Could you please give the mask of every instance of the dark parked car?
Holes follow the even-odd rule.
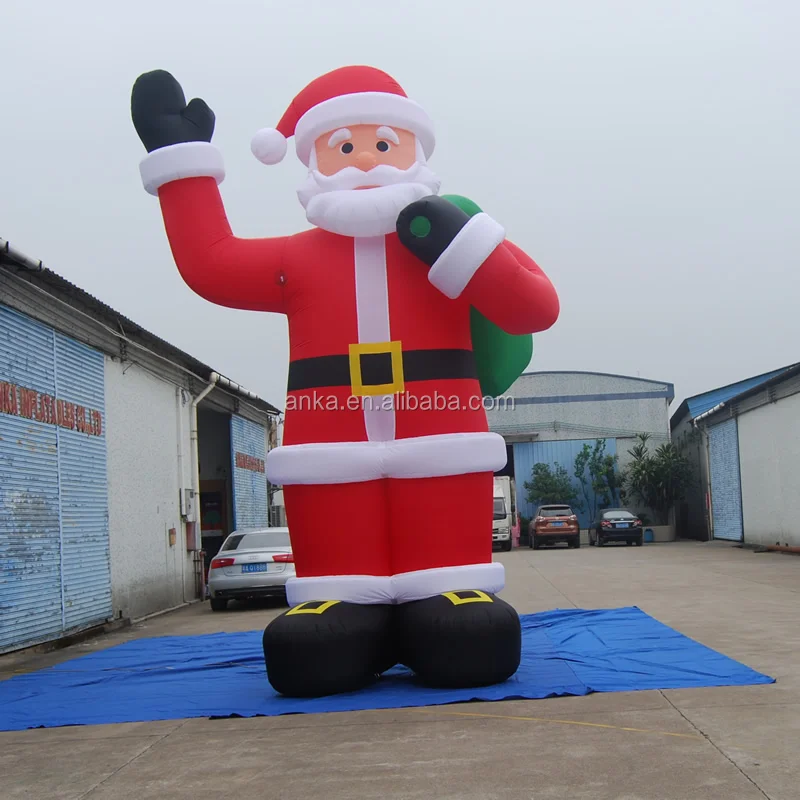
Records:
[[[605,509],[599,513],[598,518],[592,526],[589,532],[589,545],[601,546],[608,542],[625,542],[629,545],[641,546],[643,542],[643,532],[641,520],[628,509]]]
[[[571,548],[580,548],[580,529],[578,519],[569,505],[543,505],[538,508],[535,517],[531,522],[529,526],[530,539],[529,546],[534,549],[538,549],[543,545],[553,545],[563,541]]]

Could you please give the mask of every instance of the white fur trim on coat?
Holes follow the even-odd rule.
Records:
[[[152,195],[157,196],[159,188],[166,183],[185,178],[198,177],[213,177],[219,185],[224,179],[225,172],[222,154],[213,144],[206,142],[186,142],[160,148],[149,153],[140,163],[140,173],[145,190]]]
[[[430,282],[451,300],[459,297],[475,273],[488,257],[505,238],[505,231],[499,224],[482,211],[471,218],[433,265],[428,274]]]
[[[293,607],[306,602],[335,600],[363,604],[399,604],[423,599],[447,592],[477,590],[498,594],[504,587],[504,566],[498,562],[439,568],[404,573],[389,577],[362,575],[342,575],[311,577],[293,577],[288,579],[286,587],[288,604]]]
[[[430,158],[434,148],[435,140],[432,122],[423,108],[413,101],[400,95],[378,92],[362,92],[337,96],[315,105],[302,116],[295,127],[295,141],[298,158],[307,166],[316,139],[321,135],[337,129],[360,124],[372,124],[393,127],[408,130],[414,133],[423,146],[426,158]]]
[[[489,432],[447,434],[383,441],[302,444],[278,447],[267,453],[266,466],[267,480],[276,485],[310,485],[361,482],[386,478],[417,478],[438,477],[480,472],[494,472],[504,467],[507,460],[505,440],[498,434]]]

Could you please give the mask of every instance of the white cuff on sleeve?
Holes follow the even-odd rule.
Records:
[[[140,163],[140,173],[145,190],[152,195],[157,195],[160,187],[166,183],[185,178],[198,177],[213,177],[219,185],[225,177],[224,163],[221,152],[213,144],[206,142],[186,142],[160,148],[148,154]]]
[[[431,283],[450,299],[458,298],[480,266],[505,238],[505,231],[500,225],[485,213],[481,212],[472,217],[430,269],[428,277]]]

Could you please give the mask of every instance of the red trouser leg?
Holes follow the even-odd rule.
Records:
[[[292,580],[287,588],[290,603],[335,599],[358,602],[389,602],[388,577],[391,573],[387,492],[387,480],[365,482],[330,485],[289,485],[283,487],[285,507],[298,580]]]
[[[402,602],[457,589],[478,589],[486,591],[499,591],[503,584],[503,566],[492,562],[493,472],[422,479],[394,479],[389,482],[389,525],[391,541],[391,562],[395,585],[396,599]],[[421,571],[430,571],[424,575],[408,576]]]

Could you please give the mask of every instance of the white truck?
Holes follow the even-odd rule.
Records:
[[[493,545],[499,544],[502,550],[509,551],[513,548],[512,531],[515,507],[513,494],[514,488],[512,478],[495,476],[494,481],[492,539]]]

